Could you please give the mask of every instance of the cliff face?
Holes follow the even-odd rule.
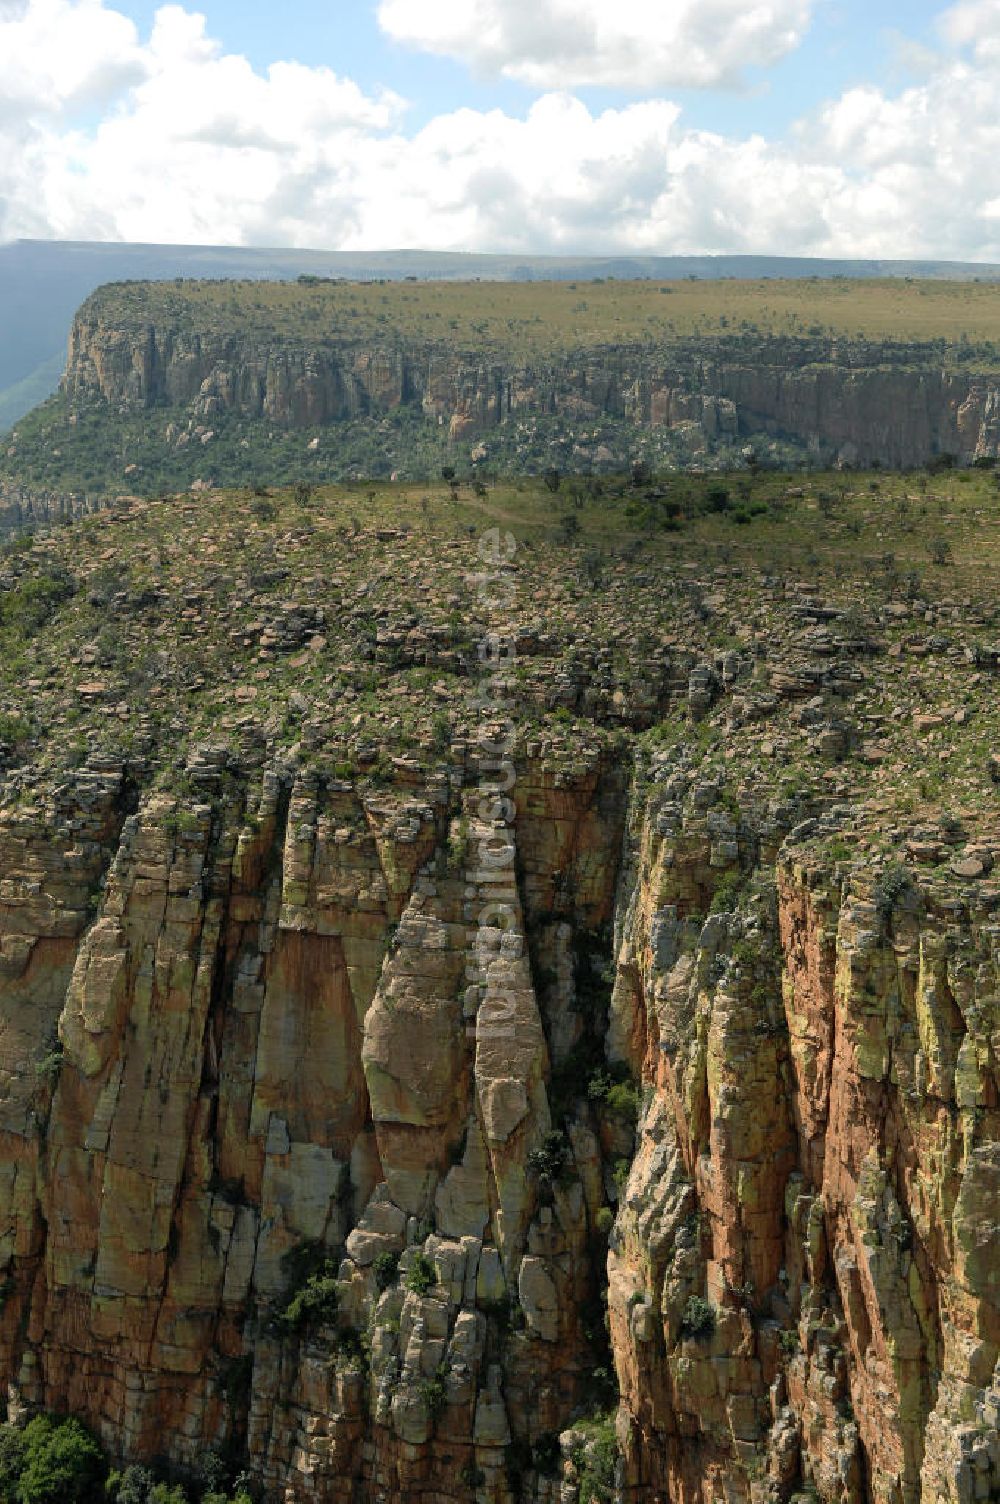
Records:
[[[994,480],[977,475],[824,479],[825,496],[757,477],[788,509],[732,527],[700,513],[666,537],[629,535],[626,512],[580,507],[582,537],[553,538],[550,488],[524,481],[456,522],[397,489],[360,524],[357,495],[138,499],[5,551],[0,576],[0,1365],[9,1415],[68,1411],[89,1421],[117,1461],[163,1460],[189,1480],[212,1452],[249,1473],[261,1504],[716,1504],[976,1504],[1000,1496],[1000,1291],[994,1243],[1000,1216],[1000,867]]]
[[[731,862],[751,834],[740,821],[713,819],[712,790],[683,775],[671,778],[643,817],[634,901],[622,930],[614,1014],[616,1047],[637,1062],[651,1091],[609,1258],[609,1307],[622,1393],[629,1497],[781,1499],[804,1476],[825,1501],[969,1500],[990,1497],[998,1482],[998,1266],[992,1245],[1000,1199],[995,1062],[997,960],[995,906],[979,907],[967,894],[939,903],[910,890],[893,903],[877,883],[837,873],[822,852],[822,827],[795,832],[773,862],[773,830],[760,830],[762,869],[773,874],[733,912],[698,918],[728,842]],[[711,1330],[693,1331],[691,1299],[707,1298],[717,1313]]]
[[[19,1402],[88,1416],[118,1452],[196,1465],[207,1446],[243,1445],[269,1498],[354,1499],[365,1480],[389,1499],[453,1497],[482,1469],[486,1497],[508,1498],[505,1450],[512,1439],[562,1429],[595,1358],[582,1316],[603,1282],[592,1223],[603,1200],[601,1144],[583,1122],[575,1142],[583,1180],[541,1196],[525,1167],[550,1130],[548,1035],[564,1053],[585,1027],[574,991],[574,943],[599,933],[611,917],[625,790],[621,772],[598,761],[570,781],[537,764],[526,768],[518,792],[519,915],[533,947],[517,957],[511,932],[469,930],[477,875],[455,851],[461,805],[445,779],[362,802],[348,786],[322,792],[305,777],[288,786],[269,773],[249,811],[217,799],[223,767],[200,769],[204,802],[130,795],[115,770],[77,777],[60,809],[21,810],[0,833],[3,1053],[3,1249],[7,1280],[0,1362]],[[324,1249],[339,1259],[341,1330],[302,1336],[282,1328],[291,1256]],[[503,1029],[477,1023],[478,968],[470,937],[486,944],[485,970],[511,1000]],[[432,1271],[427,1290],[405,1284],[413,1262]],[[554,980],[536,988],[531,975],[547,967]],[[452,832],[452,857],[434,864]]]
[[[116,1452],[194,1465],[207,1447],[244,1448],[267,1498],[424,1500],[558,1497],[545,1439],[562,1434],[563,1499],[575,1499],[586,1434],[563,1429],[592,1392],[602,1362],[603,1204],[618,1198],[607,1261],[611,1354],[621,1387],[622,1497],[633,1502],[784,1499],[805,1478],[826,1501],[975,1500],[1000,1487],[996,1422],[1000,1308],[994,1241],[1000,1194],[995,1046],[998,1017],[997,895],[881,894],[870,874],[837,872],[814,822],[785,839],[792,806],[745,815],[689,762],[662,761],[649,794],[628,791],[624,770],[597,754],[573,772],[524,762],[517,782],[515,930],[476,930],[477,859],[464,834],[472,804],[453,780],[419,778],[376,797],[271,770],[245,807],[224,758],[202,755],[187,799],[130,789],[111,765],[74,775],[57,806],[7,812],[0,827],[0,1010],[2,1018],[3,1373],[15,1402],[86,1415]],[[340,1262],[337,1323],[294,1331],[284,1319],[293,1269],[323,1251]],[[593,1039],[643,1083],[639,1126],[593,1104],[574,1060]],[[484,975],[510,999],[503,1029],[490,1028],[480,1008]],[[554,1124],[563,1131],[573,1173],[544,1168]]]
[[[107,313],[83,310],[74,322],[63,389],[71,403],[97,394],[116,411],[165,406],[204,424],[226,413],[266,421],[285,429],[306,429],[411,407],[459,441],[470,442],[530,416],[563,419],[569,436],[591,421],[609,416],[637,429],[677,429],[703,445],[763,430],[805,446],[818,458],[897,467],[922,465],[932,453],[951,452],[964,462],[1000,455],[1000,374],[943,371],[940,347],[837,340],[752,337],[674,340],[663,346],[601,345],[563,357],[519,361],[515,354],[484,356],[396,335],[376,344],[353,341],[345,332],[314,346],[221,333],[107,323]]]

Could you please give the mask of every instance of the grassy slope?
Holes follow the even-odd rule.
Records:
[[[878,340],[1000,344],[1000,287],[991,284],[885,279],[866,281],[820,278],[807,280],[544,283],[319,283],[202,282],[113,284],[94,293],[84,308],[111,324],[125,326],[151,323],[193,332],[224,331],[305,343],[405,338],[447,347],[543,355],[608,344],[657,344],[672,338],[747,330],[784,335],[824,334]]]

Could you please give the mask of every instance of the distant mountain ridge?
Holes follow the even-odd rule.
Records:
[[[290,279],[303,275],[343,277],[358,280],[386,278],[515,280],[625,278],[703,278],[909,277],[1000,281],[1000,265],[936,261],[842,260],[735,255],[653,256],[553,256],[400,250],[380,252],[321,251],[280,248],[151,245],[116,243],[21,240],[0,246],[0,432],[6,429],[56,388],[73,312],[93,290],[105,282],[131,279],[164,280],[179,277],[224,277]]]

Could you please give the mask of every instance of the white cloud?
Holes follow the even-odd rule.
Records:
[[[954,46],[970,48],[980,61],[1000,61],[1000,0],[961,0],[942,14],[939,21],[939,28],[948,43]]]
[[[769,0],[769,4],[743,0],[462,0],[380,0],[377,15],[382,30],[396,42],[461,60],[482,74],[503,75],[542,90],[604,85],[640,92],[684,86],[704,87],[739,86],[748,67],[771,65],[798,46],[808,26],[813,0]]]
[[[370,93],[326,68],[277,61],[264,74],[211,40],[202,17],[173,4],[160,10],[148,40],[103,0],[33,0],[16,16],[0,1],[0,237],[25,235],[180,242],[221,242],[357,249],[394,247],[579,252],[738,252],[1000,260],[1000,64],[968,31],[967,5],[948,12],[952,46],[915,86],[893,96],[872,85],[851,89],[802,122],[787,143],[691,130],[676,103],[659,97],[596,113],[569,92],[547,91],[519,118],[500,110],[457,109],[407,131],[405,105],[395,95]]]
[[[134,24],[121,13],[105,7],[100,0],[28,0],[20,5],[15,2],[0,7],[0,111],[8,116],[16,105],[38,113],[53,114],[75,107],[101,104],[144,75],[146,66]]]

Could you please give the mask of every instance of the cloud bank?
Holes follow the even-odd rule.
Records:
[[[418,129],[408,129],[405,102],[391,93],[370,93],[326,68],[276,61],[264,74],[211,40],[203,17],[176,4],[160,9],[147,39],[105,0],[0,0],[0,240],[24,236],[325,247],[682,253],[721,252],[1000,260],[1000,0],[965,0],[940,16],[941,48],[919,83],[894,95],[871,84],[824,103],[782,142],[692,130],[678,105],[661,93],[598,112],[567,88],[544,90],[519,114],[467,108],[440,114]],[[456,9],[419,0],[385,0],[382,20],[426,24],[415,44],[446,45],[476,65],[546,68],[538,27],[554,26],[553,44],[586,71],[594,66],[598,12],[613,10],[601,0],[577,0],[575,29],[560,4],[534,7],[539,23],[508,0],[509,26],[492,0],[475,0],[469,11],[484,21],[482,38],[456,42]],[[618,67],[648,19],[651,57],[666,56],[664,9],[690,45],[668,65],[692,80],[712,53],[718,82],[733,76],[730,29],[739,22],[731,0],[671,7],[620,3],[603,66]],[[740,6],[761,55],[793,45],[806,5]]]
[[[741,0],[620,0],[468,0],[458,6],[451,0],[380,0],[377,17],[384,32],[397,42],[457,59],[482,73],[507,76],[539,89],[565,89],[602,85],[644,92],[680,87],[730,87],[739,84],[747,67],[771,65],[798,46],[809,24],[811,0],[773,0],[767,4],[748,4]]]

